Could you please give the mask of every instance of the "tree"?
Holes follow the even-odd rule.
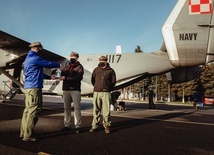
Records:
[[[202,91],[201,92],[206,96],[214,96],[214,63],[210,63],[212,64],[207,64],[202,66],[202,71],[201,76],[197,79],[188,82],[177,84],[173,84],[171,89],[172,91],[177,93],[178,97],[181,98],[183,94],[182,91],[182,86],[184,89],[185,96],[187,96],[192,97],[196,90]]]
[[[143,53],[143,52],[140,47],[139,44],[135,49],[135,53]]]
[[[158,88],[157,86],[158,90],[157,88],[157,94],[160,95],[162,101],[164,97],[167,96],[168,92],[168,84],[166,76],[166,74],[161,74],[163,75],[159,75],[157,79],[158,81],[157,80]]]
[[[207,96],[214,96],[214,63],[210,63],[212,64],[204,65],[203,64],[202,69],[203,71],[200,78],[201,83],[203,86],[205,90],[204,89],[204,94]]]
[[[188,82],[176,84],[172,84],[171,87],[171,93],[174,93],[175,97],[175,101],[182,101],[183,94],[183,90],[186,98],[185,100],[190,99],[191,99],[196,90],[199,90],[203,92],[205,96],[214,96],[214,63],[210,63],[202,66],[202,71],[201,76],[197,79],[192,80]],[[167,79],[165,74],[149,77],[140,81],[139,82],[132,85],[132,91],[138,94],[142,93],[142,89],[144,94],[148,94],[147,91],[148,91],[148,87],[153,87],[151,88],[155,89],[157,85],[157,92],[155,92],[157,96],[157,94],[163,98],[163,97],[168,95],[168,84]]]

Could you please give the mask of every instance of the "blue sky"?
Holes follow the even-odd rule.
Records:
[[[133,52],[138,44],[144,52],[151,52],[159,49],[163,41],[161,30],[162,26],[176,3],[178,0],[145,0],[147,1],[141,0],[1,0],[0,11],[0,29],[19,38],[29,42],[39,41],[43,44],[44,48],[60,55],[68,56],[72,50],[81,54],[114,53],[117,45],[121,45],[123,53]]]

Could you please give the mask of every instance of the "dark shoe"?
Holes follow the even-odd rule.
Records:
[[[70,131],[72,129],[69,127],[65,127],[61,129],[61,131],[66,132],[66,131]]]
[[[21,140],[26,141],[33,141],[31,142],[37,141],[37,138],[35,137],[30,137],[28,138],[24,138]]]
[[[96,132],[98,129],[98,127],[93,127],[88,131],[92,132]]]
[[[109,126],[106,126],[105,129],[105,133],[108,133],[106,134],[110,133],[110,129]]]

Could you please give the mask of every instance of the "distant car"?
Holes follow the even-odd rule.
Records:
[[[214,105],[214,96],[205,96],[204,99],[204,105]]]

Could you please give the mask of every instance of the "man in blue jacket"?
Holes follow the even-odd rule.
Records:
[[[44,78],[49,79],[54,78],[43,73],[43,68],[60,68],[61,65],[57,63],[48,61],[43,59],[39,55],[43,48],[42,44],[39,42],[34,42],[29,45],[31,49],[28,54],[25,60],[24,65],[24,69],[25,81],[24,85],[25,93],[25,109],[24,109],[22,118],[20,131],[20,135],[23,139],[21,140],[26,141],[34,141],[38,140],[34,136],[33,131],[35,126],[38,121],[38,114],[41,112],[42,108],[42,96],[43,80]]]

